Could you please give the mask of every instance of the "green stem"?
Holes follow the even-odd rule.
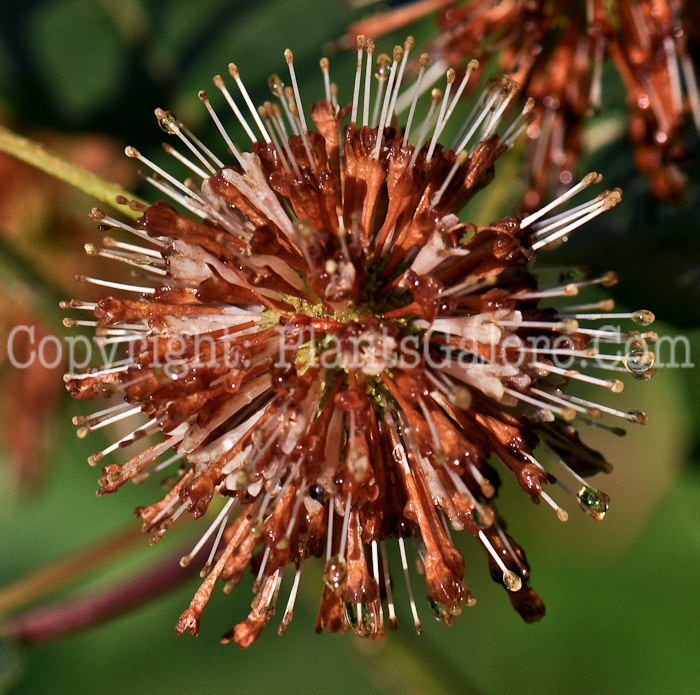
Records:
[[[0,616],[7,615],[69,584],[73,583],[90,572],[111,562],[118,556],[134,547],[143,540],[143,535],[138,528],[131,524],[129,526],[71,555],[46,566],[0,589]]]
[[[19,135],[0,125],[0,150],[47,173],[56,178],[73,186],[94,198],[110,206],[124,215],[136,219],[142,214],[116,202],[116,197],[121,196],[134,200],[138,200],[134,195],[126,191],[116,184],[105,180],[96,174],[50,150],[41,144]]]

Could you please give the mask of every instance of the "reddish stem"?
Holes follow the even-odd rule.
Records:
[[[110,586],[100,591],[82,594],[77,597],[43,606],[8,619],[0,627],[0,634],[23,644],[35,644],[47,641],[93,625],[133,609],[151,599],[156,598],[179,585],[198,571],[210,549],[208,543],[185,569],[179,565],[179,558],[188,551],[177,553],[158,566],[115,586]]]

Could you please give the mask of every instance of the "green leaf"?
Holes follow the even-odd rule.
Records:
[[[29,39],[44,82],[42,88],[49,91],[58,109],[69,119],[83,118],[90,113],[100,109],[111,94],[118,90],[124,77],[127,64],[125,47],[115,27],[99,2],[85,2],[81,0],[54,0],[40,4],[36,9],[29,26]]]

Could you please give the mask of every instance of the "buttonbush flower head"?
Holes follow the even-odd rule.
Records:
[[[68,319],[67,324],[95,326],[98,345],[126,347],[125,356],[65,379],[77,399],[110,398],[108,406],[78,419],[80,437],[112,423],[132,423],[129,432],[89,459],[103,465],[100,494],[114,492],[126,482],[170,470],[165,497],[136,511],[154,542],[184,514],[204,519],[201,539],[183,564],[211,542],[203,583],[176,627],[197,634],[204,607],[217,583],[232,590],[251,569],[254,595],[250,613],[223,638],[246,648],[277,613],[281,633],[291,621],[300,580],[322,586],[316,628],[378,638],[408,616],[419,632],[425,610],[446,624],[474,601],[454,534],[465,529],[483,553],[488,570],[526,622],[540,620],[545,606],[530,585],[530,567],[495,504],[501,476],[565,521],[567,513],[558,501],[569,497],[595,520],[604,518],[609,499],[584,478],[610,468],[604,457],[584,444],[572,422],[595,423],[604,415],[644,424],[643,412],[624,412],[567,393],[567,381],[583,381],[615,394],[624,388],[617,373],[652,374],[653,355],[644,347],[654,334],[595,328],[601,318],[649,324],[651,313],[614,314],[608,301],[552,307],[557,298],[572,298],[592,286],[614,284],[614,273],[591,279],[576,271],[534,272],[535,256],[620,200],[619,190],[607,190],[567,210],[567,201],[602,178],[594,172],[534,214],[479,224],[460,221],[457,212],[495,177],[495,163],[526,125],[531,105],[505,125],[501,119],[519,87],[509,78],[491,80],[474,108],[464,112],[460,96],[469,78],[447,71],[444,91],[434,90],[425,114],[415,85],[407,123],[399,128],[394,113],[413,39],[378,57],[372,40],[358,37],[354,88],[346,106],[330,78],[329,61],[321,60],[320,99],[307,105],[300,94],[291,50],[285,52],[288,77],[271,76],[272,101],[255,108],[236,65],[229,65],[230,79],[214,78],[227,108],[215,110],[204,91],[199,95],[230,153],[222,159],[171,113],[157,109],[157,119],[174,144],[165,147],[188,173],[182,181],[130,147],[126,152],[152,171],[144,176],[173,202],[144,206],[135,226],[93,211],[102,229],[129,233],[128,243],[106,237],[105,247],[86,250],[133,266],[138,285],[83,277],[106,291],[97,302],[70,301],[67,307],[93,312],[94,320]],[[438,140],[449,121],[460,120],[461,130],[451,149]],[[251,143],[238,147],[229,133],[236,121]],[[599,376],[581,371],[582,359],[600,366]],[[111,460],[124,449],[133,456],[124,464]],[[632,349],[618,354],[603,348],[627,343]],[[417,565],[424,577],[417,586],[410,567]],[[419,57],[421,77],[428,68],[428,55]]]
[[[537,119],[527,131],[531,138],[529,161],[531,188],[522,202],[528,211],[540,208],[550,191],[572,184],[582,148],[582,127],[589,114],[600,110],[604,64],[607,58],[613,63],[624,86],[629,112],[629,132],[635,147],[637,168],[649,177],[653,194],[662,200],[681,196],[687,182],[681,166],[687,155],[683,141],[684,127],[692,121],[700,131],[700,103],[697,82],[684,31],[695,27],[683,0],[576,0],[564,3],[551,0],[473,0],[426,4],[424,12],[447,4],[439,19],[441,32],[429,48],[448,65],[462,70],[472,58],[498,57],[502,70],[520,84],[529,97],[535,99]],[[392,17],[372,21],[379,26]]]

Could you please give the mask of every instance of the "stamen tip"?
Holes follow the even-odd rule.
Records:
[[[605,287],[609,287],[613,286],[617,284],[619,280],[619,275],[611,270],[603,275],[601,284]]]
[[[608,387],[611,392],[616,393],[621,393],[624,389],[624,383],[619,380],[613,380],[609,382]]]
[[[629,413],[631,421],[637,424],[644,425],[649,425],[649,418],[647,414],[643,412],[639,411],[632,411]]]

